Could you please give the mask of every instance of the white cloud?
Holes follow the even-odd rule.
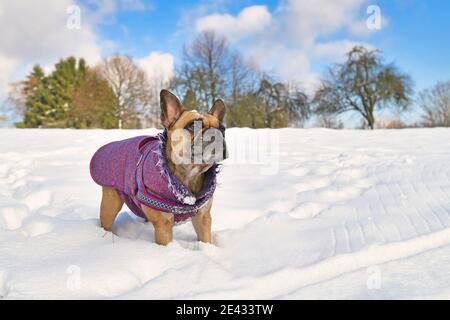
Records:
[[[60,0],[56,1],[50,0],[30,1],[2,0],[0,4],[0,28],[1,32],[0,51],[0,70],[8,72],[2,73],[0,84],[0,95],[5,94],[8,82],[22,73],[26,72],[25,67],[37,63],[45,65],[55,62],[59,59],[71,55],[78,57],[84,57],[91,63],[101,59],[101,48],[97,43],[98,39],[88,18],[89,12],[81,10],[81,29],[68,29],[67,24],[68,15],[67,8],[75,4],[72,0]]]
[[[174,75],[174,59],[173,55],[169,53],[157,52],[152,52],[147,56],[143,58],[137,60],[137,64],[146,72],[148,77],[152,83],[163,84],[167,84]]]
[[[145,11],[152,10],[153,6],[144,1],[138,0],[88,0],[83,4],[85,4],[85,8],[89,10],[89,18],[91,22],[100,23],[113,23],[115,19],[114,14],[119,11]]]
[[[232,44],[240,50],[245,56],[259,64],[262,69],[277,74],[283,81],[298,82],[309,92],[317,85],[319,77],[312,69],[314,62],[320,60],[335,62],[342,60],[347,52],[355,45],[364,44],[367,48],[371,46],[354,38],[355,36],[364,37],[370,36],[371,32],[363,28],[366,24],[366,6],[369,0],[281,0],[278,8],[271,13],[266,6],[255,6],[244,8],[236,17],[229,14],[210,14],[197,18],[195,25],[197,31],[213,30],[228,37]]]
[[[266,6],[251,6],[242,10],[236,17],[229,14],[214,14],[203,17],[196,21],[196,26],[197,31],[215,31],[235,40],[263,31],[268,26],[271,24],[272,17]]]
[[[12,56],[21,59],[49,59],[58,58],[68,53],[85,57],[89,60],[94,60],[100,58],[100,49],[96,42],[97,39],[91,25],[85,21],[87,13],[81,10],[81,29],[70,29],[66,26],[69,15],[66,10],[75,3],[70,0],[60,0],[56,2],[51,0],[31,1],[27,1],[3,0],[0,4],[1,11],[3,12],[0,21],[0,30],[2,30],[2,40],[0,43],[0,50],[3,54]]]
[[[117,48],[117,44],[109,40],[102,40],[95,32],[97,25],[103,23],[107,23],[114,19],[114,15],[118,10],[129,11],[139,11],[152,9],[151,5],[141,0],[101,0],[97,1],[89,0],[82,3],[72,0],[19,0],[1,0],[0,5],[0,28],[1,32],[0,51],[0,99],[6,95],[10,83],[24,77],[34,64],[38,63],[42,65],[46,71],[52,70],[54,63],[61,59],[69,56],[82,57],[86,59],[88,63],[93,64],[100,60],[103,52],[110,53]],[[67,9],[77,4],[80,9],[80,28],[68,28],[67,23],[69,18],[73,13]]]
[[[288,0],[280,8],[281,18],[286,21],[286,32],[290,35],[291,39],[298,42],[309,43],[313,42],[317,37],[334,33],[341,31],[345,29],[349,30],[355,28],[360,25],[363,20],[363,16],[358,15],[361,11],[362,5],[368,0],[342,0],[338,1],[332,0],[305,0],[301,1],[293,0]]]
[[[284,81],[301,84],[303,90],[308,94],[313,94],[319,82],[319,77],[320,76],[310,71],[311,63],[310,59],[305,51],[300,49],[296,50],[287,50],[284,48],[280,48],[277,57],[277,62],[275,65],[277,73]]]
[[[343,61],[346,55],[353,47],[358,46],[363,46],[370,50],[375,48],[369,44],[348,40],[338,40],[336,41],[332,41],[321,43],[317,43],[314,45],[313,52],[316,57],[324,58],[329,61],[336,62]]]
[[[12,57],[4,56],[0,53],[0,96],[6,92],[8,90],[11,77],[13,76],[14,71],[18,65],[18,61]]]

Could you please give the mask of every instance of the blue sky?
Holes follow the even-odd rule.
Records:
[[[380,3],[389,19],[390,23],[383,37],[377,42],[377,46],[383,51],[388,59],[394,61],[406,72],[410,73],[415,81],[418,89],[432,85],[437,81],[450,80],[450,65],[449,61],[450,53],[450,2],[438,0],[424,1],[414,1],[384,1]]]
[[[203,14],[220,13],[228,13],[236,16],[243,8],[255,5],[265,5],[271,10],[275,10],[277,6],[278,1],[251,1],[247,0],[239,1],[232,0],[224,1],[211,1],[173,0],[171,1],[141,1],[148,6],[148,10],[138,11],[121,11],[116,15],[114,19],[108,21],[104,24],[100,25],[100,34],[104,37],[116,41],[120,46],[121,52],[128,52],[134,55],[145,55],[152,51],[169,51],[177,57],[180,53],[182,44],[190,40],[185,37],[185,34],[179,35],[183,20],[187,19],[192,12],[192,23],[195,24],[195,19]]]
[[[379,33],[369,37],[366,41],[382,51],[388,61],[394,61],[403,71],[411,74],[415,81],[417,90],[434,84],[437,80],[449,80],[450,74],[450,2],[439,0],[420,1],[416,0],[386,0],[369,2],[379,6],[383,16],[387,17],[388,23]],[[103,37],[113,40],[119,44],[118,51],[135,56],[144,56],[152,51],[171,52],[175,57],[177,62],[179,61],[182,45],[190,39],[177,35],[183,15],[202,6],[208,7],[208,1],[146,1],[150,8],[146,11],[136,12],[122,11],[118,13],[114,21],[100,26],[100,32]],[[243,8],[255,5],[266,5],[272,13],[277,9],[278,1],[248,1],[222,1],[221,5],[215,6],[211,5],[209,10],[205,8],[205,13],[228,13],[236,16]],[[324,65],[319,62],[312,67],[319,72],[323,69]],[[340,34],[336,34],[329,38],[339,39]]]
[[[93,63],[106,56],[116,53],[131,55],[150,75],[155,73],[155,68],[161,68],[160,72],[170,73],[180,62],[182,46],[192,40],[198,32],[211,29],[228,37],[231,46],[239,51],[248,59],[258,64],[261,69],[269,71],[282,80],[299,82],[307,91],[313,92],[314,85],[327,66],[342,59],[344,52],[354,44],[363,44],[382,51],[387,61],[393,61],[402,71],[411,75],[415,83],[416,92],[432,85],[439,81],[450,80],[450,21],[450,1],[388,0],[379,1],[361,0],[212,0],[208,1],[112,0],[41,0],[37,2],[30,0],[3,0],[0,4],[0,29],[5,30],[0,45],[0,100],[4,100],[7,95],[9,83],[22,79],[35,63],[40,63],[49,70],[58,59],[70,55],[83,56]],[[381,9],[382,29],[369,31],[365,25],[368,16],[366,10],[369,5],[376,5]],[[81,29],[69,31],[66,26],[67,8],[73,5],[79,6],[81,10]]]

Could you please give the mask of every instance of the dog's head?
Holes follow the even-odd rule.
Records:
[[[222,100],[217,100],[207,114],[201,114],[194,110],[186,111],[182,104],[176,96],[166,90],[162,90],[160,94],[161,112],[161,121],[167,132],[167,139],[166,156],[169,157],[173,164],[198,167],[203,171],[211,167],[213,164],[225,159],[227,154],[225,140],[225,128],[222,123],[225,115],[225,106]]]

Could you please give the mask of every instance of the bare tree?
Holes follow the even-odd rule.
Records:
[[[289,85],[278,82],[274,82],[267,77],[261,81],[259,89],[256,94],[258,106],[263,109],[263,113],[265,126],[271,128],[289,126],[302,127],[304,122],[310,116],[310,106],[307,96],[294,85]]]
[[[229,76],[230,80],[230,94],[231,96],[230,103],[232,106],[236,104],[239,98],[240,97],[256,91],[258,90],[258,86],[261,80],[264,75],[260,72],[257,67],[244,60],[243,56],[238,52],[233,52],[230,57],[229,61],[229,65],[228,69],[230,74]]]
[[[425,126],[434,127],[439,126],[446,127],[450,127],[450,81],[445,82],[440,82],[430,89],[426,89],[419,93],[418,103],[424,112],[423,119]]]
[[[144,119],[146,127],[157,127],[161,125],[160,120],[160,91],[163,89],[171,88],[172,84],[172,79],[168,79],[166,75],[161,70],[157,70],[153,74],[149,76],[149,105],[145,108],[144,113]]]
[[[322,85],[316,93],[313,101],[316,106],[316,113],[340,114],[349,111],[357,112],[363,117],[367,125],[370,129],[374,129],[375,121],[374,114],[375,110],[387,107],[394,107],[401,111],[406,109],[409,105],[412,88],[411,80],[409,76],[400,73],[393,64],[384,64],[379,52],[375,50],[369,52],[365,47],[357,46],[352,49],[347,55],[347,60],[341,64],[337,64],[333,67],[329,69],[328,73],[322,81]]]
[[[245,60],[239,52],[230,50],[226,39],[212,32],[205,32],[198,35],[190,45],[184,47],[183,56],[183,63],[178,70],[174,85],[178,94],[183,97],[183,104],[188,109],[198,109],[205,112],[218,97],[227,101],[227,125],[238,126],[249,126],[254,128],[269,127],[302,126],[304,121],[309,115],[309,105],[306,95],[295,86],[279,82],[260,72],[256,66]]]
[[[143,112],[144,108],[150,104],[151,96],[150,86],[145,72],[136,65],[130,57],[116,55],[103,61],[99,68],[100,75],[107,81],[115,95],[116,99],[116,105],[118,124],[119,129],[126,127],[136,127],[139,115]]]
[[[12,107],[12,111],[18,116],[23,117],[27,109],[26,104],[27,98],[35,91],[42,81],[45,76],[43,69],[39,65],[35,65],[30,73],[25,80],[13,83],[10,86],[7,102]]]
[[[332,129],[343,129],[344,126],[342,121],[336,117],[337,116],[330,114],[324,113],[318,115],[317,124],[320,127]]]
[[[196,39],[189,45],[184,47],[183,52],[184,63],[180,68],[178,72],[178,76],[175,83],[178,93],[185,97],[184,101],[185,105],[188,109],[196,108],[205,111],[213,104],[215,100],[226,95],[227,77],[229,73],[229,63],[230,55],[226,39],[212,32],[205,32],[198,35]]]
[[[10,89],[8,93],[7,103],[11,106],[12,111],[17,115],[23,117],[26,111],[26,101],[28,94],[25,90],[25,85],[23,81],[19,82],[15,82],[10,85]]]

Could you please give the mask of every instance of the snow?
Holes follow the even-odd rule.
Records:
[[[31,130],[1,129],[0,135],[0,297],[8,299],[84,298],[149,299],[242,299],[246,298],[313,299],[343,298],[348,299],[390,299],[429,298],[450,299],[450,129],[377,130],[373,131],[310,129],[283,129],[275,130],[227,129],[227,142],[230,156],[222,167],[213,206],[213,229],[215,246],[197,242],[191,223],[174,228],[174,241],[166,247],[153,244],[153,227],[134,217],[125,206],[114,224],[114,235],[99,228],[98,213],[101,189],[89,177],[89,159],[101,144],[143,134],[155,134],[157,130]]]

